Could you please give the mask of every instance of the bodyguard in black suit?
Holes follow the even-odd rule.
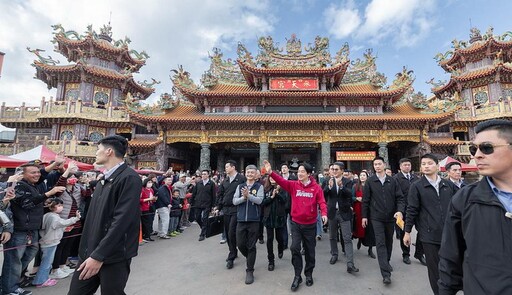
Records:
[[[94,191],[87,218],[84,226],[79,249],[79,266],[73,276],[68,295],[94,294],[101,284],[101,294],[125,294],[124,291],[130,271],[131,259],[137,255],[140,224],[140,213],[139,200],[142,187],[142,182],[138,174],[124,163],[123,158],[127,149],[127,140],[121,136],[115,135],[106,137],[98,142],[98,149],[96,153],[96,163],[105,167],[104,178],[99,180]]]
[[[405,205],[404,218],[403,216],[405,222],[408,202],[407,198],[409,189],[411,184],[419,179],[418,177],[411,172],[411,160],[407,158],[403,158],[399,160],[400,172],[394,175],[394,177],[398,182],[400,186],[404,196]],[[405,231],[401,229],[397,225],[401,249],[402,249],[403,262],[406,264],[410,264],[410,248],[404,244],[403,239]],[[426,263],[424,255],[423,246],[418,236],[416,236],[415,251],[414,257],[420,261],[424,266]]]

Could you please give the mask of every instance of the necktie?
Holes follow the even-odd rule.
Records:
[[[407,181],[408,179],[410,182],[410,174],[406,174]]]

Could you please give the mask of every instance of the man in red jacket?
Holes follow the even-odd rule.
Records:
[[[317,209],[320,205],[322,220],[324,224],[327,222],[327,208],[322,189],[316,182],[312,176],[312,167],[306,163],[301,164],[298,169],[298,180],[286,180],[273,171],[271,165],[266,159],[264,165],[265,169],[276,182],[279,185],[291,195],[291,224],[292,244],[290,248],[292,255],[292,264],[296,273],[291,286],[291,291],[296,291],[302,281],[301,275],[303,267],[303,263],[301,253],[301,242],[305,251],[305,259],[306,263],[304,271],[307,286],[312,286],[313,282],[312,273],[315,266],[316,229]]]

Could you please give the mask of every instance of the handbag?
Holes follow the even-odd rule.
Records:
[[[207,238],[220,234],[224,231],[224,216],[220,215],[216,216],[210,216],[207,221],[206,228],[206,238]]]

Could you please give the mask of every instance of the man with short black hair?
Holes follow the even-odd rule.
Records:
[[[194,218],[197,222],[201,229],[199,241],[203,241],[205,239],[206,231],[206,225],[208,218],[210,212],[214,204],[215,200],[215,193],[216,187],[214,182],[210,178],[210,174],[209,170],[205,169],[201,171],[201,179],[194,187],[192,191],[191,205],[194,209],[195,218]]]
[[[429,281],[434,294],[439,294],[437,283],[439,276],[438,266],[439,258],[438,254],[441,240],[444,222],[450,200],[458,189],[454,184],[438,175],[438,161],[437,157],[431,154],[426,154],[421,157],[421,171],[423,175],[420,179],[411,185],[408,194],[408,204],[404,232],[403,243],[408,247],[411,243],[410,233],[413,226],[417,227],[419,239],[423,244],[428,272]]]
[[[459,188],[466,186],[466,183],[463,182],[462,177],[462,167],[461,163],[455,161],[453,162],[448,163],[445,165],[445,169],[448,175],[447,178],[449,180],[453,183]]]
[[[404,198],[405,206],[404,213],[408,212],[407,211],[408,197],[409,188],[411,184],[419,179],[411,170],[412,170],[411,160],[407,158],[403,158],[399,160],[399,164],[400,172],[393,176],[398,182],[401,188]],[[395,226],[400,243],[402,251],[402,259],[405,264],[410,264],[410,248],[404,244],[403,239],[405,232],[397,226]],[[426,265],[425,258],[423,254],[423,248],[421,242],[416,236],[415,251],[414,257],[419,260],[422,264]],[[404,215],[404,220],[407,218],[405,213]]]
[[[321,219],[324,224],[327,222],[327,209],[322,190],[311,175],[313,171],[311,165],[304,163],[299,165],[297,176],[299,180],[286,180],[273,171],[270,163],[266,160],[263,161],[265,169],[276,182],[279,185],[291,194],[291,222],[292,244],[290,248],[292,255],[292,264],[294,268],[295,275],[291,287],[291,291],[296,291],[302,282],[301,274],[303,269],[303,262],[301,252],[301,243],[304,248],[306,265],[304,269],[304,273],[306,277],[306,286],[312,286],[314,282],[312,275],[315,264],[315,252],[316,242],[315,235],[316,231],[317,209],[319,205],[321,213]]]
[[[123,294],[129,276],[131,260],[138,253],[140,222],[140,207],[139,203],[142,183],[138,174],[123,161],[129,142],[123,137],[118,135],[106,136],[98,142],[98,149],[96,153],[96,164],[105,166],[104,177],[97,183],[91,202],[88,217],[85,222],[81,239],[79,251],[79,266],[73,276],[68,295],[94,294],[100,285],[102,294]]]
[[[337,241],[339,229],[341,229],[341,235],[340,239],[344,246],[344,250],[347,260],[347,272],[350,273],[358,272],[359,270],[354,264],[353,254],[352,233],[352,221],[353,217],[352,204],[352,189],[353,183],[350,179],[343,177],[344,173],[344,164],[341,162],[336,162],[332,165],[334,172],[334,177],[329,178],[323,190],[324,196],[327,200],[328,204],[329,235],[331,254],[330,264],[335,264],[338,259],[338,252]]]
[[[237,222],[236,216],[237,212],[237,208],[233,203],[233,197],[238,186],[246,181],[246,178],[241,174],[237,172],[236,167],[237,163],[233,160],[228,160],[225,165],[226,176],[220,185],[217,197],[216,206],[213,212],[218,213],[221,209],[224,214],[224,227],[227,237],[227,242],[229,249],[229,253],[226,260],[227,264],[226,265],[227,269],[233,268],[234,264],[234,260],[237,256],[236,230]]]
[[[464,187],[451,199],[444,227],[439,255],[439,295],[456,294],[459,290],[463,290],[465,294],[512,294],[512,283],[510,270],[512,251],[510,230],[512,222],[512,121],[494,119],[477,124],[475,128],[476,136],[468,148],[475,161],[483,180]]]
[[[404,198],[398,181],[385,173],[385,163],[383,157],[377,157],[373,159],[373,166],[376,173],[369,177],[364,187],[362,215],[362,226],[366,227],[368,223],[368,218],[371,218],[371,222],[374,230],[376,242],[377,254],[379,265],[383,279],[383,283],[387,285],[391,283],[391,273],[393,269],[389,263],[392,254],[394,223],[397,218],[403,219],[403,213],[405,206]]]
[[[45,199],[56,194],[64,191],[65,187],[59,186],[53,187],[50,191],[45,192],[43,187],[37,185],[41,177],[39,164],[35,162],[30,162],[21,166],[23,170],[22,174],[23,178],[15,184],[15,198],[10,200],[14,229],[10,240],[5,244],[4,248],[13,250],[3,252],[4,258],[2,270],[2,291],[6,294],[21,294],[28,295],[33,293],[30,291],[24,290],[19,286],[19,282],[22,272],[34,258],[38,250],[39,233],[42,223],[44,211],[44,203]]]

